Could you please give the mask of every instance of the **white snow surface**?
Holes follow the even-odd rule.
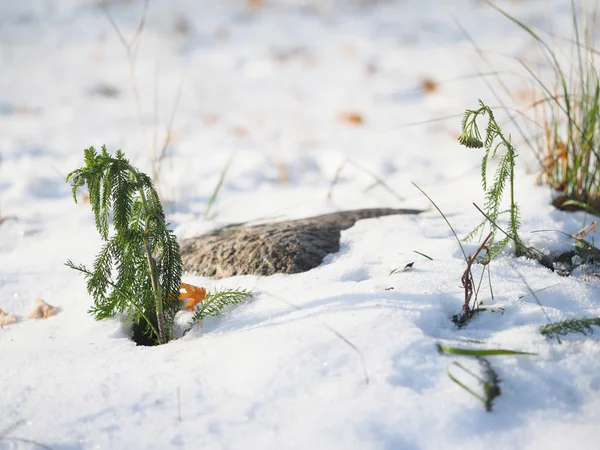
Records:
[[[514,57],[533,58],[540,55],[527,35],[482,2],[465,0],[329,1],[154,0],[149,3],[132,79],[127,53],[104,11],[108,11],[126,41],[133,39],[144,5],[139,1],[108,1],[103,8],[92,0],[32,0],[0,4],[0,215],[17,217],[0,225],[0,309],[18,316],[19,322],[0,329],[0,448],[74,449],[419,449],[594,448],[600,437],[600,346],[596,336],[569,335],[561,345],[539,334],[546,316],[523,282],[520,273],[537,294],[551,320],[600,315],[599,282],[591,277],[562,277],[529,260],[512,256],[510,250],[490,264],[494,297],[484,281],[479,299],[499,312],[484,312],[461,330],[450,321],[464,302],[459,280],[467,265],[447,223],[411,183],[416,183],[434,199],[461,237],[482,220],[472,203],[483,204],[479,167],[482,151],[462,148],[457,142],[463,110],[476,107],[479,97],[491,105],[500,104],[484,81],[497,82],[497,78],[472,76],[489,70],[455,22],[459,22],[500,71],[519,70]],[[301,274],[211,280],[185,273],[183,281],[213,289],[236,286],[256,292],[254,299],[210,319],[181,339],[156,347],[136,347],[122,318],[96,322],[87,312],[92,304],[82,277],[62,264],[68,259],[90,265],[101,244],[88,203],[74,203],[64,176],[83,164],[83,148],[105,144],[112,153],[121,148],[134,164],[150,174],[152,157],[161,147],[174,111],[170,140],[157,182],[169,221],[180,239],[233,222],[293,218],[364,207],[412,207],[430,209],[419,216],[392,216],[361,221],[342,233],[340,252],[327,257],[319,267]],[[516,191],[522,214],[522,236],[527,243],[547,252],[568,249],[572,241],[557,232],[531,233],[537,229],[574,233],[591,219],[584,214],[559,212],[550,205],[553,192],[536,184],[536,160],[499,109],[498,116],[519,146]],[[457,361],[478,373],[478,363],[468,358],[439,355],[436,343],[460,347],[520,350],[536,355],[488,358],[501,380],[501,392],[491,413],[447,376],[447,368],[476,391],[481,388],[452,364]],[[570,0],[498,2],[526,24],[546,29],[567,37],[570,32]],[[42,321],[25,318],[38,297],[60,308],[59,314]],[[232,162],[209,218],[203,212],[227,161]],[[515,93],[532,82],[507,73],[502,78]],[[440,83],[431,94],[418,88],[427,77]],[[365,119],[357,126],[339,118],[354,111]],[[337,169],[349,157],[338,182],[327,199]],[[377,185],[367,171],[379,176],[397,195]],[[455,115],[450,119],[409,127],[401,125]],[[412,262],[412,269],[389,275],[392,270]],[[477,250],[477,242],[464,245],[469,254]]]

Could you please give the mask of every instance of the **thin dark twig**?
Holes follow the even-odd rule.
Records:
[[[458,318],[458,323],[463,323],[470,318],[472,309],[471,310],[470,304],[473,294],[474,281],[471,269],[473,264],[477,260],[477,256],[485,249],[488,254],[488,259],[482,263],[486,265],[490,263],[489,250],[487,246],[488,241],[490,240],[493,234],[491,231],[473,255],[469,256],[467,260],[467,266],[461,278],[461,282],[465,292],[465,300],[460,314]],[[476,305],[472,305],[474,310]]]
[[[21,426],[26,423],[25,419],[21,419],[19,420],[13,424],[8,426],[9,427],[5,429],[1,431],[0,432],[0,439],[1,439],[5,436],[11,433]]]

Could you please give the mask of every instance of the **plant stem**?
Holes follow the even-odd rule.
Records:
[[[148,225],[146,221],[146,227],[143,238],[145,251],[151,279],[152,287],[154,294],[156,306],[156,311],[159,339],[160,344],[165,344],[167,341],[164,326],[164,310],[160,285],[158,281],[158,276],[156,266],[156,262],[153,257],[148,238]],[[147,200],[143,188],[140,184],[139,193],[147,219],[150,216],[147,204]],[[129,169],[139,182],[139,173],[135,168],[129,165]]]
[[[516,256],[520,256],[520,246],[518,241],[517,228],[516,206],[515,202],[514,187],[514,166],[515,166],[513,149],[510,144],[507,148],[509,153],[510,161],[510,203],[511,217],[510,221],[511,225],[511,232],[513,235],[513,239]]]
[[[160,343],[163,344],[167,342],[164,327],[164,311],[160,286],[158,282],[156,263],[151,253],[150,245],[147,236],[147,227],[144,236],[144,241],[147,260],[149,267],[152,286],[155,296],[157,321]]]

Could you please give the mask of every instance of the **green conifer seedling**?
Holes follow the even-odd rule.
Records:
[[[482,158],[481,168],[482,186],[486,196],[485,207],[487,218],[465,238],[469,240],[482,230],[488,221],[491,223],[492,244],[490,253],[492,257],[497,255],[512,239],[518,257],[527,252],[518,235],[519,221],[519,209],[515,200],[514,185],[514,171],[516,152],[510,137],[505,137],[496,121],[491,109],[480,100],[478,110],[466,110],[462,123],[462,133],[458,139],[459,143],[469,148],[484,148],[485,152]],[[510,198],[508,232],[505,238],[498,242],[494,242],[496,231],[496,223],[501,212],[501,205],[505,188],[508,182]],[[489,159],[496,157],[498,151],[504,149],[504,153],[502,154],[491,185],[488,184],[487,175],[487,164]],[[487,116],[488,122],[485,132],[485,137],[483,141],[476,120],[480,116]]]
[[[113,158],[103,146],[99,155],[93,147],[85,150],[85,165],[69,174],[66,180],[72,182],[73,198],[77,202],[77,189],[87,184],[90,204],[94,214],[97,229],[105,243],[94,261],[93,271],[67,260],[66,265],[85,274],[87,281],[87,290],[94,300],[90,313],[97,319],[108,318],[117,313],[125,313],[133,319],[134,325],[157,344],[163,344],[171,340],[175,314],[181,309],[178,300],[183,267],[176,238],[165,222],[165,216],[158,196],[151,179],[130,164],[121,151],[117,151]],[[109,226],[110,218],[113,226]]]

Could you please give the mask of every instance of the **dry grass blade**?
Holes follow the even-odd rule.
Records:
[[[574,239],[581,240],[588,236],[589,234],[593,232],[597,229],[598,223],[597,221],[592,221],[587,225],[580,230],[575,234],[573,236]]]
[[[365,384],[369,386],[370,379],[365,360],[364,356],[358,347],[342,334],[333,328],[325,322],[309,312],[308,315],[317,322],[332,333],[350,347],[360,358],[363,371]],[[298,311],[303,311],[303,308],[278,296],[271,293],[264,292],[264,293],[294,309]]]
[[[488,5],[508,19],[525,32],[539,45],[554,75],[554,86],[549,85],[524,60],[519,62],[545,96],[538,104],[541,110],[542,121],[545,132],[537,141],[536,155],[542,168],[542,174],[538,180],[544,181],[563,193],[554,203],[557,208],[564,209],[579,208],[596,214],[600,208],[600,152],[598,151],[600,139],[600,80],[596,66],[598,53],[594,48],[596,21],[596,11],[592,12],[592,22],[588,24],[587,18],[589,14],[585,4],[579,12],[574,0],[571,1],[571,13],[574,38],[569,40],[575,48],[571,70],[566,70],[560,61],[556,50],[532,28],[488,0],[484,0]],[[580,11],[583,17],[583,28],[581,28],[577,17]]]
[[[496,71],[483,50],[479,47],[471,36],[455,17],[454,20],[457,26],[465,37],[470,41],[479,57],[490,69],[490,73],[494,74],[498,83],[504,92],[510,99],[514,98],[508,86],[504,82],[500,76],[501,72]],[[481,76],[481,78],[485,83],[509,118],[514,127],[515,127],[522,137],[526,145],[533,151],[534,147],[527,135],[523,130],[513,114],[511,114],[512,109],[507,106],[489,81],[484,75],[484,72],[477,71]],[[538,162],[541,162],[538,157]]]
[[[381,178],[374,173],[362,166],[357,163],[349,158],[346,158],[338,168],[335,173],[328,192],[327,197],[327,201],[332,201],[333,191],[335,187],[339,181],[342,171],[347,164],[351,164],[356,168],[369,176],[375,180],[374,184],[368,187],[368,190],[378,185],[385,189],[389,193],[400,202],[404,201],[404,198],[397,193]]]
[[[154,156],[152,160],[153,169],[153,178],[156,184],[159,180],[160,166],[166,155],[167,150],[172,141],[173,133],[173,128],[180,101],[187,72],[186,70],[182,74],[180,83],[179,83],[175,99],[166,130],[163,143],[158,153],[153,149]],[[158,95],[155,96],[155,102],[158,98]]]
[[[135,68],[140,41],[145,25],[146,17],[149,4],[149,0],[144,0],[142,12],[138,25],[131,40],[128,42],[116,23],[110,12],[106,2],[101,3],[101,8],[115,32],[118,38],[126,51],[129,63],[130,75],[132,82],[133,91],[137,109],[138,117],[144,133],[145,135],[145,126],[142,113],[141,105],[141,101],[137,85],[135,73]]]
[[[209,215],[212,208],[216,201],[224,181],[228,171],[234,159],[235,153],[229,159],[221,171],[218,181],[216,185],[206,206],[204,213],[204,218],[208,219],[212,218]]]

